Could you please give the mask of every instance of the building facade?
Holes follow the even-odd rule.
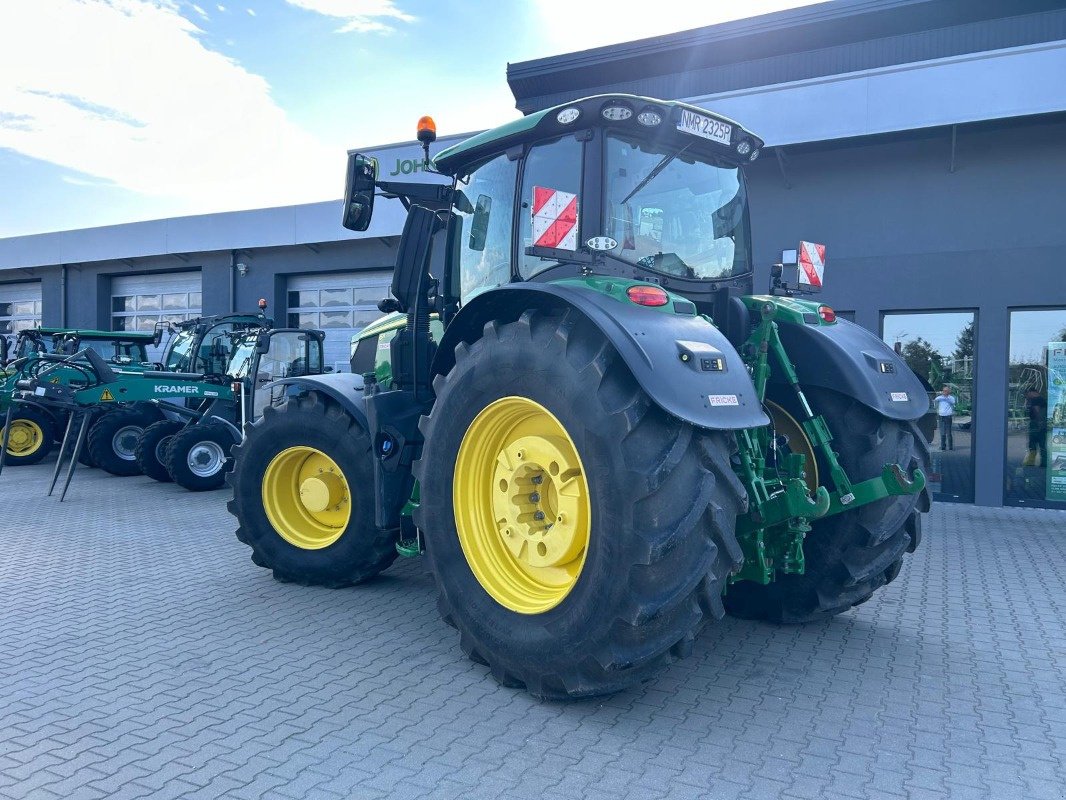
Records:
[[[933,484],[941,500],[1066,508],[1066,343],[1066,276],[1061,265],[1066,236],[1066,3],[1039,0],[842,0],[706,28],[508,66],[507,80],[523,113],[606,91],[683,99],[738,119],[768,144],[749,172],[757,290],[767,285],[769,266],[801,239],[827,244],[826,303],[896,346],[933,392],[945,386],[956,401],[949,442],[933,441]],[[384,294],[404,216],[397,204],[381,203],[370,231],[356,235],[339,227],[339,202],[196,217],[0,240],[0,325],[10,330],[30,323],[148,329],[157,319],[248,309],[264,296],[275,318],[295,326],[320,327],[329,332],[328,363],[345,368],[349,336],[377,314],[375,303]],[[417,144],[370,148],[393,178],[419,179]]]

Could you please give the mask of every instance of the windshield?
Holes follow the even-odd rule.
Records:
[[[189,371],[192,366],[192,348],[195,338],[195,333],[191,328],[180,331],[170,339],[164,359],[164,368],[170,371]]]
[[[740,169],[692,155],[686,147],[665,147],[613,132],[606,137],[606,235],[618,242],[612,254],[628,263],[668,275],[700,279],[723,279],[750,271],[750,243],[746,191]]]
[[[232,353],[226,370],[226,374],[236,379],[241,379],[247,376],[255,352],[257,341],[257,336],[247,336],[237,342]]]

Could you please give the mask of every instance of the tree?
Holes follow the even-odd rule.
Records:
[[[917,337],[903,345],[901,355],[911,370],[928,381],[932,380],[931,371],[941,376],[943,373],[943,357],[930,342],[921,337]]]
[[[966,358],[973,358],[975,351],[975,335],[974,322],[972,319],[960,332],[957,337],[955,345],[954,358],[958,360]]]

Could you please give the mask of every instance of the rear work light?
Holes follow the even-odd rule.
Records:
[[[831,307],[824,305],[818,306],[818,314],[823,321],[827,323],[835,323],[837,319],[835,312]]]
[[[635,285],[627,289],[627,295],[632,302],[639,305],[653,307],[658,307],[666,305],[669,299],[666,291],[659,287],[650,285]]]

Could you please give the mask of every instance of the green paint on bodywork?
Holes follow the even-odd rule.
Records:
[[[798,299],[793,297],[788,297],[761,295],[754,295],[741,298],[747,308],[751,311],[759,313],[761,307],[767,303],[774,305],[776,309],[775,320],[780,322],[799,324],[835,325],[837,322],[827,322],[820,317],[818,309],[825,304],[818,302]]]
[[[587,276],[579,278],[563,279],[549,282],[555,285],[565,286],[591,290],[603,294],[628,305],[640,305],[633,302],[627,295],[627,290],[634,286],[651,286],[662,289],[659,285],[647,282],[621,278],[614,278],[599,276]],[[665,290],[668,297],[668,302],[661,306],[639,306],[650,310],[673,315],[679,315],[675,307],[675,303],[683,303],[686,307],[695,308],[691,302],[682,296]],[[690,313],[680,315],[687,316],[694,316]]]

